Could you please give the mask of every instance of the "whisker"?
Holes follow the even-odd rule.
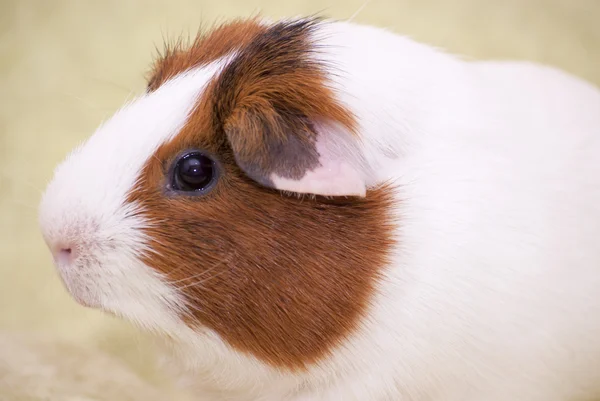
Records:
[[[188,301],[183,304],[184,310],[182,310],[182,312],[189,317],[194,317],[194,316],[193,312],[198,312],[202,313],[206,311],[204,311],[198,307],[194,305],[193,300],[186,300]],[[216,296],[220,295],[215,290],[209,287],[203,287],[201,290],[207,294],[211,294],[215,296]]]
[[[194,316],[193,312],[198,312],[203,313],[207,312],[195,306],[190,302],[186,302],[185,305],[185,310],[182,312],[184,313],[189,317],[193,318]],[[204,288],[203,290],[214,294],[215,292],[208,288]]]
[[[113,81],[111,81],[101,78],[92,76],[88,76],[87,78],[96,82],[111,86],[124,92],[128,92],[130,93],[135,92],[134,90],[129,87],[124,86]]]
[[[25,207],[32,210],[37,213],[38,208],[35,206],[24,203],[23,202],[12,199],[8,199],[9,201],[10,202],[17,205]]]
[[[30,188],[34,190],[40,195],[44,192],[42,191],[44,190],[40,189],[30,182],[22,180],[23,179],[19,178],[19,182],[8,174],[0,171],[0,175],[5,179],[18,184],[21,185],[21,184]]]
[[[365,1],[359,8],[359,9],[354,12],[350,18],[348,18],[347,22],[350,22],[360,14],[370,2],[372,0],[365,0]]]
[[[229,255],[226,255],[226,258],[216,263],[217,264],[212,267],[208,269],[210,270],[206,270],[203,272],[208,272],[213,270],[215,268],[227,262],[228,263],[230,262],[229,257]],[[184,266],[186,265],[181,265],[178,267],[170,271],[171,274],[179,271],[186,267]],[[175,281],[175,283],[182,281],[188,280],[193,278],[195,277],[188,277],[181,280]]]
[[[65,92],[61,92],[63,93],[61,95],[71,99],[73,99],[77,101],[87,107],[88,109],[96,111],[107,111],[112,109],[108,107],[101,107],[85,99],[73,94]]]
[[[201,277],[209,273],[224,263],[229,263],[229,259],[224,259],[216,263],[210,268],[190,277],[187,277],[179,280],[173,281],[172,280],[171,284],[175,284]],[[172,272],[175,272],[181,269],[182,267],[178,268]]]
[[[210,268],[192,276],[170,282],[171,284],[175,284],[201,277],[204,275],[209,273],[215,269],[223,263],[225,261],[221,261]]]
[[[200,286],[205,283],[221,275],[227,271],[225,270],[221,270],[223,271],[218,272],[215,274],[202,280],[192,283],[182,286],[175,288],[178,290],[182,290],[191,287]]]
[[[193,318],[194,316],[194,312],[201,312],[199,313],[205,312],[198,308],[196,307],[191,304],[191,302],[186,302],[184,308],[184,309],[182,312],[189,318]]]

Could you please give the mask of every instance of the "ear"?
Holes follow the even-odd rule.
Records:
[[[243,109],[235,112],[225,125],[225,131],[238,166],[251,178],[265,186],[284,191],[327,196],[355,196],[364,197],[366,193],[365,177],[361,172],[357,146],[351,142],[352,138],[345,128],[334,122],[325,120],[313,121],[304,116],[265,115],[271,110],[253,110]]]
[[[318,44],[314,43],[321,22],[314,20],[299,20],[274,24],[256,36],[248,46],[238,52],[221,73],[214,87],[215,105],[215,116],[226,136],[240,168],[250,177],[261,184],[276,189],[301,193],[331,196],[366,196],[365,177],[361,168],[358,138],[355,131],[355,119],[353,114],[337,102],[330,87],[325,65],[316,58]]]

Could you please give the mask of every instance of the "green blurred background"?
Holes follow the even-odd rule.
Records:
[[[73,146],[85,138],[129,96],[143,90],[145,73],[157,47],[161,47],[164,40],[195,32],[201,21],[206,25],[229,18],[259,13],[274,18],[318,13],[337,19],[348,19],[365,5],[353,21],[390,28],[397,32],[471,58],[517,58],[549,63],[600,85],[600,0],[371,0],[367,4],[362,0],[218,0],[101,0],[0,0],[0,400],[167,400],[183,399],[158,378],[150,362],[151,349],[144,337],[127,324],[76,305],[63,290],[37,228],[36,210],[42,189],[51,176],[53,168]]]

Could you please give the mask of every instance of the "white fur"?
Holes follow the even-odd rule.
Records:
[[[174,290],[136,261],[135,253],[144,243],[138,227],[152,223],[135,220],[121,206],[125,191],[132,186],[141,166],[156,146],[172,137],[185,120],[190,105],[214,71],[214,66],[179,77],[156,93],[140,98],[105,125],[60,168],[42,203],[41,224],[50,245],[72,232],[84,232],[96,244],[111,236],[118,246],[90,251],[97,260],[79,273],[62,272],[74,292],[149,327],[160,328],[179,340],[183,372],[189,373],[201,400],[326,401],[442,400],[447,401],[565,401],[600,398],[600,163],[600,90],[555,69],[523,63],[467,62],[383,30],[346,23],[323,25],[315,36],[325,44],[319,56],[337,67],[331,79],[340,100],[357,115],[363,139],[359,147],[350,147],[349,162],[364,164],[363,178],[369,188],[391,180],[397,185],[398,246],[364,325],[331,357],[301,375],[279,372],[228,348],[214,333],[192,333],[176,320],[174,311],[185,307]],[[139,295],[142,288],[157,298]]]
[[[143,95],[126,105],[104,124],[83,144],[73,151],[57,169],[45,192],[40,205],[39,220],[44,239],[53,253],[63,248],[72,248],[76,256],[70,265],[60,254],[55,257],[57,268],[65,285],[74,298],[84,305],[98,308],[126,318],[147,330],[177,339],[178,347],[172,350],[178,357],[172,369],[195,372],[194,382],[212,400],[224,391],[234,397],[259,396],[263,390],[260,383],[269,383],[271,394],[284,394],[297,384],[298,378],[283,377],[281,373],[249,357],[245,357],[232,350],[215,334],[207,330],[201,333],[190,330],[178,317],[190,311],[180,293],[154,270],[142,263],[139,258],[142,251],[155,252],[147,247],[147,240],[142,233],[142,227],[161,224],[161,221],[147,221],[139,217],[140,206],[126,203],[126,198],[138,179],[142,168],[159,146],[172,140],[184,125],[198,97],[211,78],[231,59],[231,54],[207,66],[189,71],[166,83],[153,93]]]
[[[175,317],[172,311],[182,307],[180,296],[163,282],[157,273],[142,264],[137,256],[145,249],[145,239],[140,231],[144,226],[161,223],[144,221],[136,215],[138,206],[126,203],[126,197],[136,183],[142,167],[159,146],[174,137],[183,125],[201,90],[220,66],[218,62],[200,71],[193,71],[177,78],[162,87],[153,95],[144,95],[122,108],[83,145],[78,148],[56,169],[55,176],[45,192],[40,208],[40,222],[45,239],[52,250],[70,247],[78,255],[74,267],[58,257],[58,267],[64,282],[75,298],[87,305],[104,309],[126,317],[148,328],[158,330]]]

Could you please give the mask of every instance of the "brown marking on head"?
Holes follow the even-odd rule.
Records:
[[[223,128],[240,166],[247,174],[258,182],[270,186],[270,176],[274,173],[284,178],[299,179],[306,173],[319,165],[319,155],[315,147],[318,132],[317,125],[322,122],[339,124],[351,134],[355,129],[355,120],[353,114],[334,99],[331,89],[327,85],[325,67],[318,62],[318,46],[311,42],[311,36],[318,28],[319,20],[309,20],[288,24],[276,24],[267,31],[255,37],[226,68],[215,83],[215,100],[214,112],[217,120],[223,123]]]
[[[217,26],[205,34],[199,34],[190,46],[186,46],[181,39],[172,45],[166,45],[162,55],[155,61],[148,78],[148,91],[152,92],[168,80],[185,71],[198,66],[205,65],[247,45],[259,33],[264,31],[266,27],[262,25],[255,19],[238,20]]]
[[[389,261],[394,223],[390,211],[393,200],[389,187],[372,190],[363,198],[294,197],[257,183],[269,170],[291,176],[302,173],[315,163],[313,119],[326,119],[353,128],[352,116],[335,102],[325,84],[321,66],[307,59],[310,48],[307,35],[315,26],[313,22],[279,23],[256,36],[210,84],[187,123],[174,140],[160,147],[147,163],[129,200],[143,206],[143,217],[156,224],[147,229],[151,248],[157,252],[144,255],[144,263],[165,275],[182,292],[190,307],[190,314],[183,317],[190,326],[203,325],[213,330],[235,349],[248,353],[274,366],[291,369],[302,369],[330,354],[348,335],[356,330],[366,313],[380,274]],[[211,191],[201,196],[188,196],[168,190],[170,167],[186,149],[199,149],[214,157],[219,167],[219,179]]]

